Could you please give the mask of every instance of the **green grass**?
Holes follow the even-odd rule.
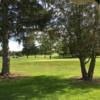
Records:
[[[80,69],[80,67],[78,59],[55,59],[49,60],[48,58],[42,59],[41,61],[41,57],[38,57],[36,60],[35,58],[31,56],[28,60],[26,57],[16,58],[15,59],[11,58],[11,71],[12,73],[21,74],[21,75],[22,76],[11,79],[0,79],[0,100],[100,100],[100,79],[99,81],[100,75],[100,58],[97,58],[97,62],[95,70],[94,78],[98,78],[98,81],[88,82],[84,82],[76,79],[81,76]],[[0,61],[0,67],[1,65],[1,59]]]

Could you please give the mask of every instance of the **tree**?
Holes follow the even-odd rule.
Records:
[[[47,25],[44,30],[40,35],[39,41],[40,47],[40,52],[41,50],[42,54],[47,55],[45,54],[49,54],[49,58],[51,59],[51,56],[52,54],[55,50],[55,48],[57,44],[57,42],[59,38],[59,34],[56,29],[54,29],[49,27],[48,29],[47,26],[49,25]]]
[[[57,17],[56,18],[56,22],[57,22],[56,26],[58,27],[60,33],[65,35],[66,37],[66,41],[69,46],[71,54],[79,58],[80,62],[81,69],[82,75],[82,79],[85,80],[92,80],[93,76],[94,69],[95,65],[96,57],[96,38],[97,32],[98,20],[98,16],[97,5],[96,7],[95,3],[89,2],[90,3],[78,4],[79,5],[72,3],[69,2],[69,3],[64,0],[63,1],[59,0],[59,1],[55,3],[56,13],[55,13]],[[86,65],[89,61],[90,62],[89,69],[87,73],[86,66]]]
[[[36,59],[36,55],[40,52],[37,51],[39,51],[37,47],[38,46],[35,46],[34,44],[29,47],[28,45],[28,47],[26,46],[23,48],[22,53],[22,54],[27,56],[28,59],[29,55],[35,55],[35,57]]]
[[[27,56],[27,59],[29,55],[35,55],[35,58],[37,53],[38,53],[38,49],[36,45],[35,46],[36,38],[36,34],[33,32],[27,35],[27,36],[23,38],[23,49],[22,53]]]
[[[16,38],[19,42],[23,37],[24,36],[31,31],[40,30],[42,30],[46,23],[50,17],[50,15],[47,10],[43,8],[43,6],[39,4],[36,0],[1,0],[0,3],[0,32],[1,32],[0,35],[0,39],[2,43],[3,53],[3,57],[2,55],[3,59],[2,70],[1,75],[8,76],[10,72],[9,71],[9,63],[10,61],[9,54],[8,39],[11,37],[16,37]]]
[[[100,0],[94,0],[99,4],[100,4]]]
[[[57,44],[57,42],[59,38],[59,34],[56,29],[51,28],[50,30],[49,28],[45,31],[47,31],[47,36],[48,42],[49,48],[48,46],[49,52],[49,56],[50,54],[49,58],[51,59],[51,55],[54,51]]]
[[[96,17],[97,19],[97,13],[96,8],[94,4],[87,4],[85,5],[79,5],[78,8],[76,6],[76,12],[73,13],[73,15],[69,16],[74,22],[74,23],[71,21],[67,22],[69,23],[69,26],[68,26],[70,33],[69,31],[70,36],[69,41],[71,53],[78,57],[80,60],[82,76],[83,81],[84,80],[92,80],[93,76],[94,69],[95,65],[96,53],[95,48],[96,50],[96,33],[97,21]],[[90,63],[88,72],[87,73],[86,67],[86,63],[89,62],[90,59]],[[76,18],[76,22],[75,20]],[[78,26],[75,26],[76,25]],[[87,60],[88,58],[88,61]]]
[[[46,33],[42,32],[39,36],[39,39],[38,39],[40,46],[39,45],[39,50],[42,55],[43,53],[45,58],[46,54],[50,53],[49,52],[49,46],[48,35]]]
[[[57,42],[56,49],[56,51],[59,55],[60,56],[64,58],[69,57],[67,56],[71,56],[68,44],[66,38],[66,37],[61,38],[60,36],[60,38]]]
[[[9,62],[8,49],[8,24],[9,26],[8,17],[8,0],[3,0],[1,1],[2,9],[2,18],[3,16],[2,25],[2,33],[1,31],[2,37],[2,43],[3,47],[2,45],[3,49],[2,52],[3,50],[3,62],[2,66],[3,64],[2,73],[1,72],[2,76],[4,74],[8,75],[9,73]]]

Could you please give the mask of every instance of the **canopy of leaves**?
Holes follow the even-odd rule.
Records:
[[[8,14],[7,12],[8,22],[8,29],[9,37],[13,36],[17,36],[18,39],[27,33],[29,33],[31,31],[38,30],[42,30],[45,26],[47,22],[50,18],[50,12],[48,11],[44,8],[43,7],[40,3],[39,5],[39,1],[38,3],[37,0],[8,0],[8,8],[7,10]],[[2,0],[0,1],[0,36],[2,40],[2,35],[1,33],[3,33],[2,30],[2,22],[3,18],[2,13],[3,12],[2,9]]]
[[[95,49],[96,43],[96,29],[98,20],[97,16],[98,14],[97,9],[95,3],[90,2],[85,4],[79,5],[78,5],[74,3],[69,3],[64,0],[59,0],[58,3],[55,4],[55,7],[54,12],[55,12],[53,16],[54,16],[53,23],[55,20],[55,25],[54,25],[58,30],[61,35],[61,36],[66,37],[66,43],[70,45],[69,46],[71,53],[78,57],[81,55],[82,56],[85,58],[89,57],[90,55],[91,57],[91,52]]]
[[[100,4],[100,0],[94,0],[99,4]]]

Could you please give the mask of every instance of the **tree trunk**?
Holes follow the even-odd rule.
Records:
[[[27,60],[29,58],[28,54],[27,56]]]
[[[51,61],[51,53],[49,56],[49,57]]]
[[[2,62],[3,60],[2,65],[2,70],[1,74],[4,76],[8,76],[9,74],[9,70],[10,60],[9,56],[8,43],[8,36],[6,35],[4,40],[3,38],[3,53]]]
[[[82,75],[82,79],[84,80],[88,80],[88,77],[87,72],[85,66],[84,59],[82,58],[80,58],[81,71]]]
[[[93,51],[91,60],[89,68],[88,73],[89,80],[92,80],[93,79],[93,75],[95,66],[96,59],[95,52]]]
[[[1,74],[5,76],[8,76],[9,74],[9,61],[10,61],[9,57],[8,44],[8,0],[2,0],[2,14],[3,18],[2,27],[2,43],[3,47],[2,45],[3,50],[2,61],[3,59],[2,66],[2,70]]]

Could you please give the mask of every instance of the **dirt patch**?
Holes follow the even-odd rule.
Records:
[[[20,79],[27,76],[20,74],[15,73],[17,74],[13,73],[11,74],[8,75],[10,76],[6,76],[0,75],[0,79]]]

